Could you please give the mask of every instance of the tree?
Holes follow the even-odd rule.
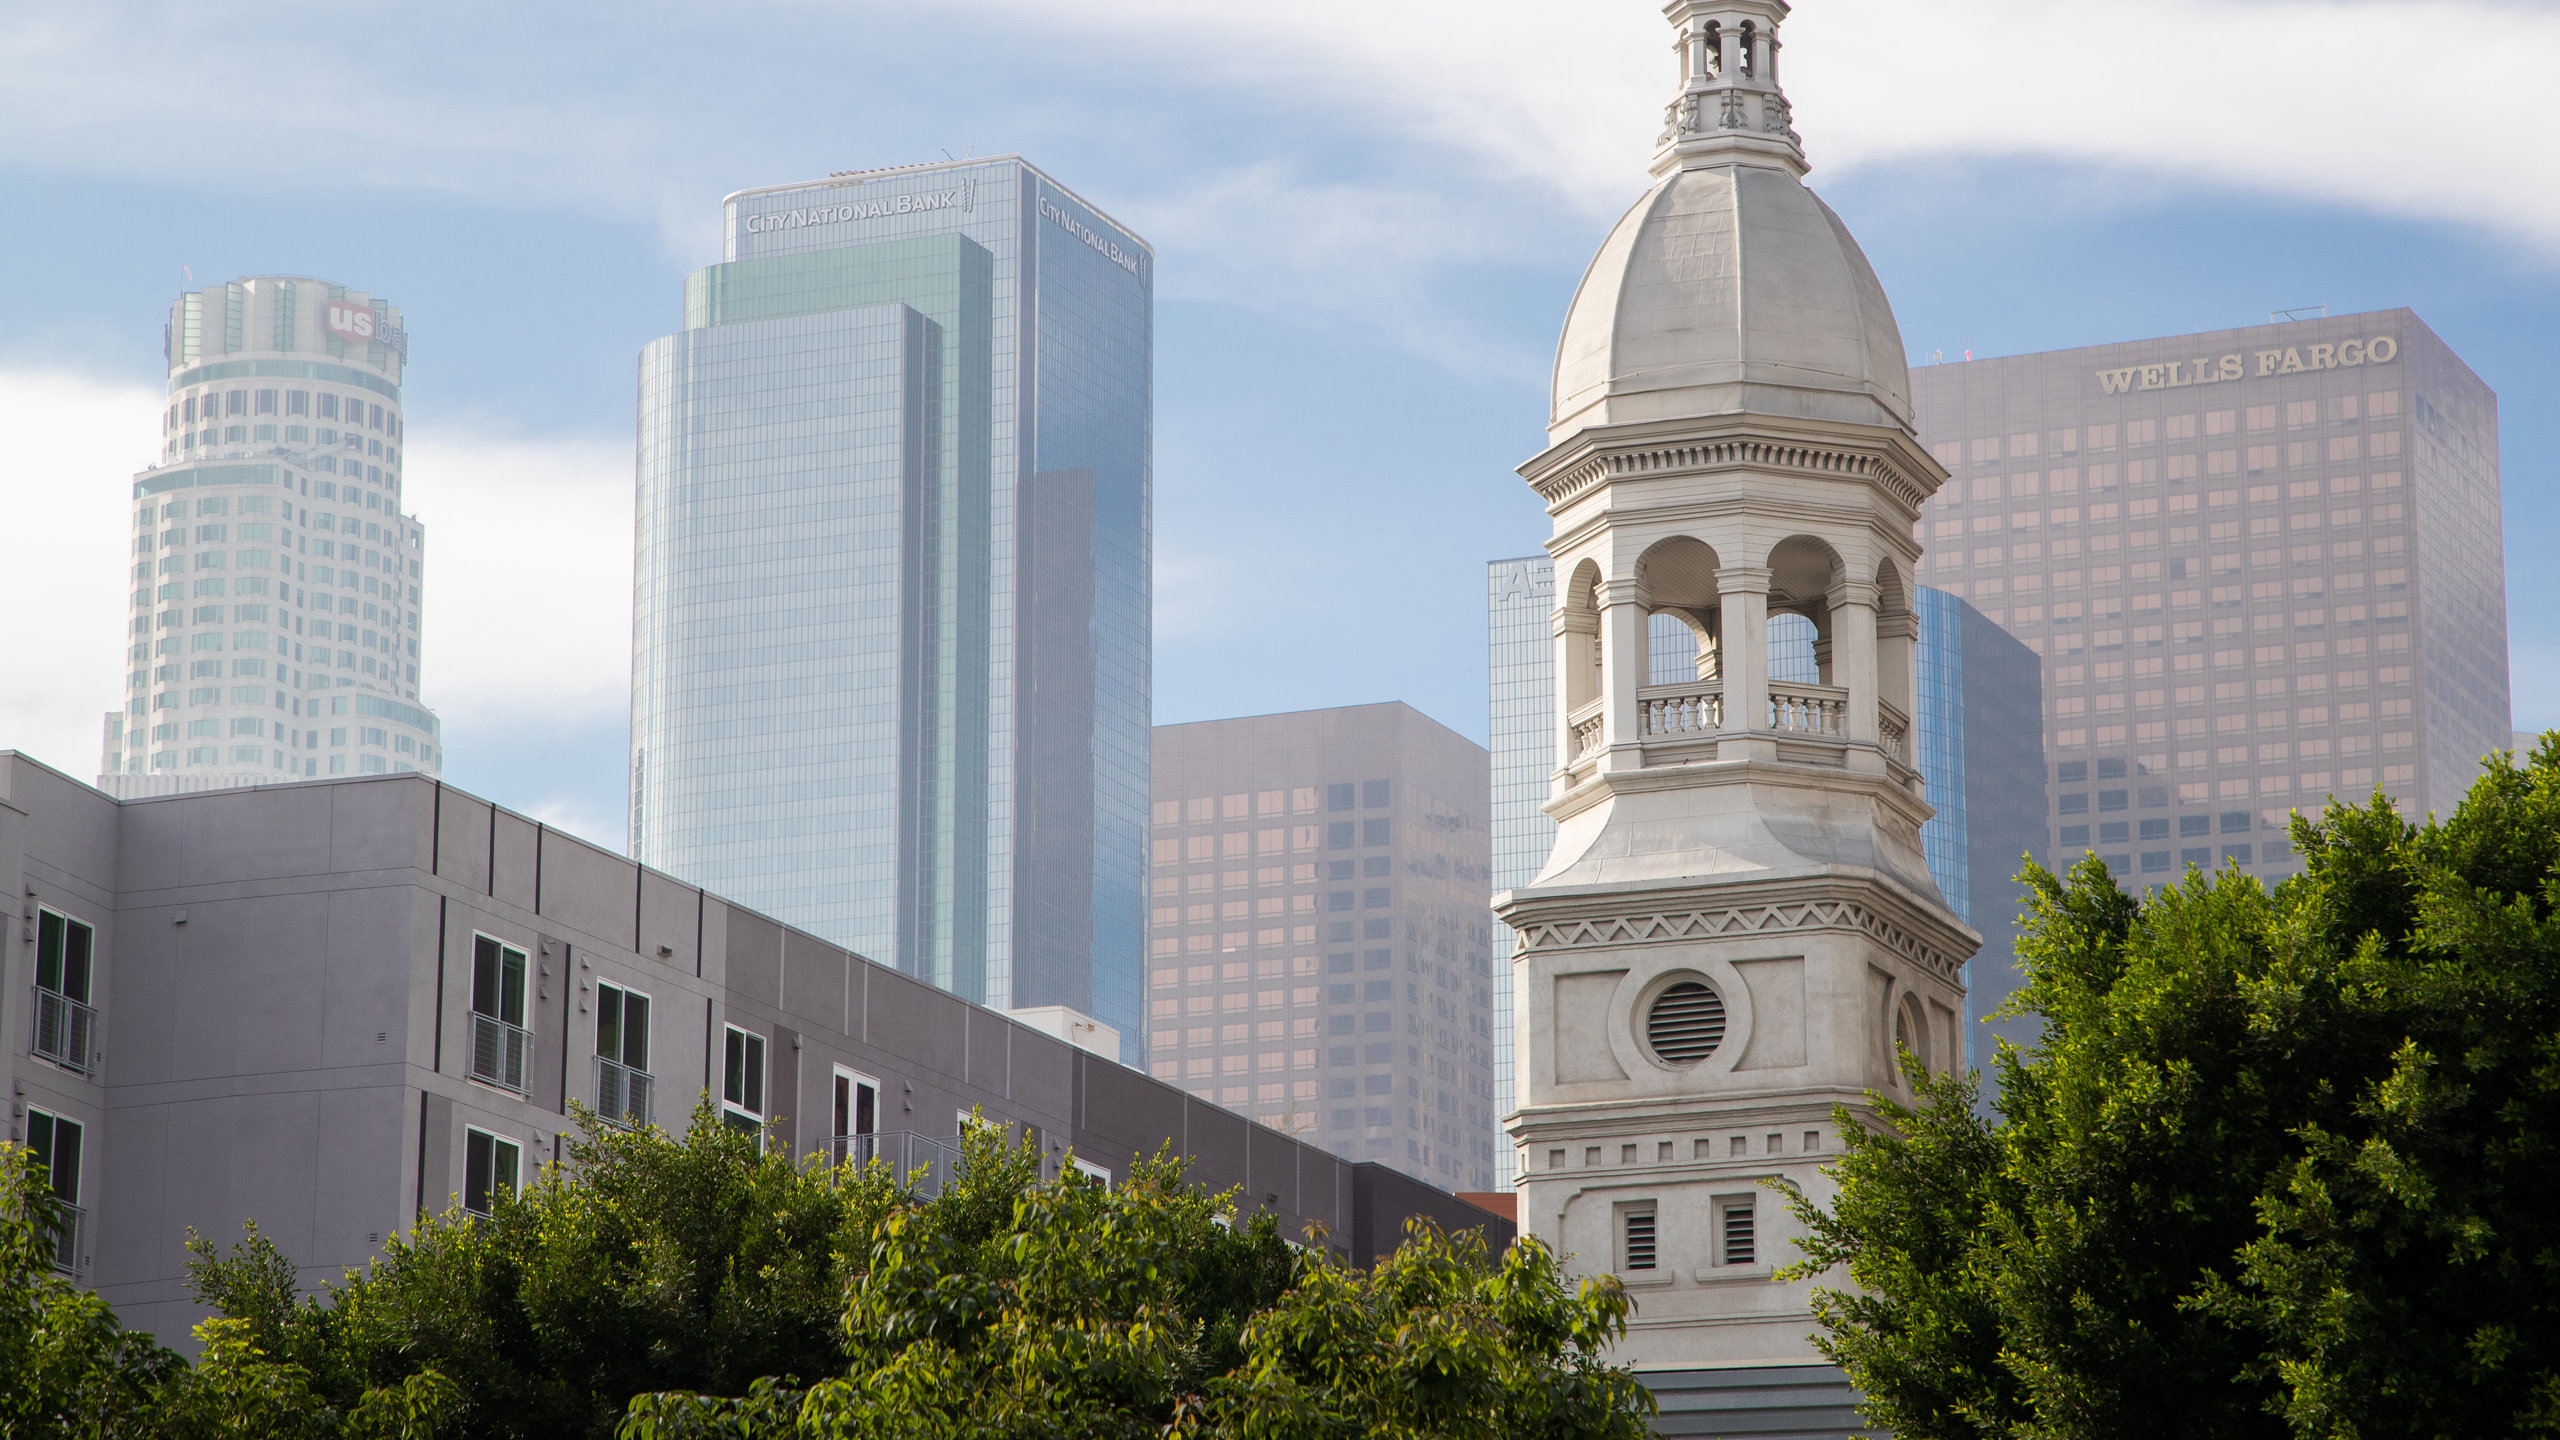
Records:
[[[724,1125],[706,1101],[682,1137],[596,1126],[569,1145],[570,1166],[548,1168],[523,1194],[501,1197],[487,1217],[452,1210],[391,1241],[382,1260],[311,1297],[300,1296],[293,1264],[254,1228],[225,1256],[195,1237],[189,1275],[198,1297],[243,1327],[234,1338],[267,1365],[296,1370],[319,1404],[350,1417],[399,1407],[473,1437],[610,1436],[633,1395],[675,1386],[740,1391],[761,1375],[805,1384],[838,1370],[843,1246],[906,1200],[888,1171],[796,1166],[787,1154]]]
[[[1230,1200],[1183,1183],[1183,1165],[1160,1155],[1111,1188],[1072,1171],[1041,1183],[1035,1155],[974,1135],[957,1183],[935,1203],[902,1207],[877,1217],[848,1285],[842,1319],[843,1371],[804,1388],[767,1378],[740,1394],[665,1393],[636,1399],[623,1433],[632,1440],[689,1440],[693,1437],[1154,1437],[1482,1436],[1641,1437],[1650,1398],[1627,1372],[1603,1366],[1596,1355],[1623,1330],[1626,1301],[1613,1282],[1590,1282],[1572,1296],[1544,1248],[1524,1241],[1497,1264],[1474,1234],[1453,1237],[1417,1224],[1398,1253],[1364,1276],[1282,1243],[1268,1214],[1236,1222]]]
[[[2017,1008],[2045,1023],[2032,1051],[2001,1050],[1996,1126],[1972,1114],[1973,1078],[1932,1079],[1907,1061],[1913,1104],[1877,1100],[1878,1127],[1840,1117],[1850,1144],[1829,1206],[1793,1199],[1809,1234],[1799,1274],[1841,1268],[1858,1288],[1818,1291],[1819,1343],[1863,1388],[1870,1420],[1907,1436],[2443,1436],[2560,1432],[2560,1129],[2560,735],[2519,768],[2498,756],[2453,817],[2418,827],[2399,818],[2383,795],[2292,826],[2307,871],[2271,892],[2233,869],[2134,897],[2093,857],[2061,879],[2030,863]]]
[[[179,1357],[140,1334],[121,1329],[107,1303],[55,1273],[53,1264],[63,1212],[46,1175],[29,1148],[0,1140],[0,1378],[0,1435],[13,1440],[78,1440],[145,1433],[159,1391],[185,1367]]]

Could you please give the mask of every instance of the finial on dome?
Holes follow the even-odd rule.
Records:
[[[1663,11],[1677,30],[1682,80],[1679,94],[1668,107],[1651,172],[1658,178],[1679,169],[1754,159],[1783,166],[1800,178],[1809,170],[1777,76],[1778,28],[1791,9],[1785,0],[1670,0]]]

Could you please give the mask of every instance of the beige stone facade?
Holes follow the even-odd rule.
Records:
[[[1514,965],[1520,1225],[1563,1250],[1576,1271],[1615,1273],[1639,1302],[1621,1357],[1649,1370],[1816,1364],[1807,1283],[1775,1283],[1792,1231],[1766,1181],[1786,1178],[1819,1195],[1839,1148],[1832,1110],[1899,1087],[1897,1048],[1945,1069],[1961,1057],[1962,967],[1978,943],[1938,894],[1919,836],[1930,813],[1912,748],[1915,522],[1945,473],[1914,435],[1901,341],[1880,285],[1846,228],[1801,182],[1806,168],[1777,79],[1776,30],[1788,8],[1771,0],[1677,1],[1684,71],[1647,192],[1603,245],[1564,325],[1547,450],[1521,468],[1551,514],[1555,588],[1555,851],[1532,883],[1496,897],[1497,914],[1520,938]],[[1791,613],[1812,631],[1814,680],[1773,678],[1772,618]],[[1695,676],[1657,684],[1661,634]]]

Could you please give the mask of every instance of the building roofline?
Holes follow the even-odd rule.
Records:
[[[1014,152],[980,157],[832,172],[823,179],[744,188],[724,195],[721,202],[724,210],[742,198],[799,190],[867,183],[870,179],[1010,162],[1035,175],[1123,233],[1145,250],[1151,262],[1156,257],[1152,244],[1113,213],[1097,205],[1047,171]]]
[[[2443,343],[2410,306],[2403,305],[2288,321],[2275,321],[2172,334],[2153,335],[1997,355],[1979,355],[1971,360],[1946,360],[1935,364],[1917,363],[1910,366],[1912,373],[1959,370],[1963,366],[2117,350],[2135,346],[2162,344],[2211,336],[2238,335],[2256,331],[2275,331],[2294,326],[2318,325],[2371,316],[2404,316]]]
[[[1223,717],[1153,725],[1150,730],[1156,731],[1213,725],[1246,723],[1362,710],[1393,709],[1401,710],[1440,730],[1460,742],[1490,754],[1489,748],[1472,740],[1408,702],[1399,699],[1340,706],[1314,707],[1296,711],[1266,712],[1251,715]]]

